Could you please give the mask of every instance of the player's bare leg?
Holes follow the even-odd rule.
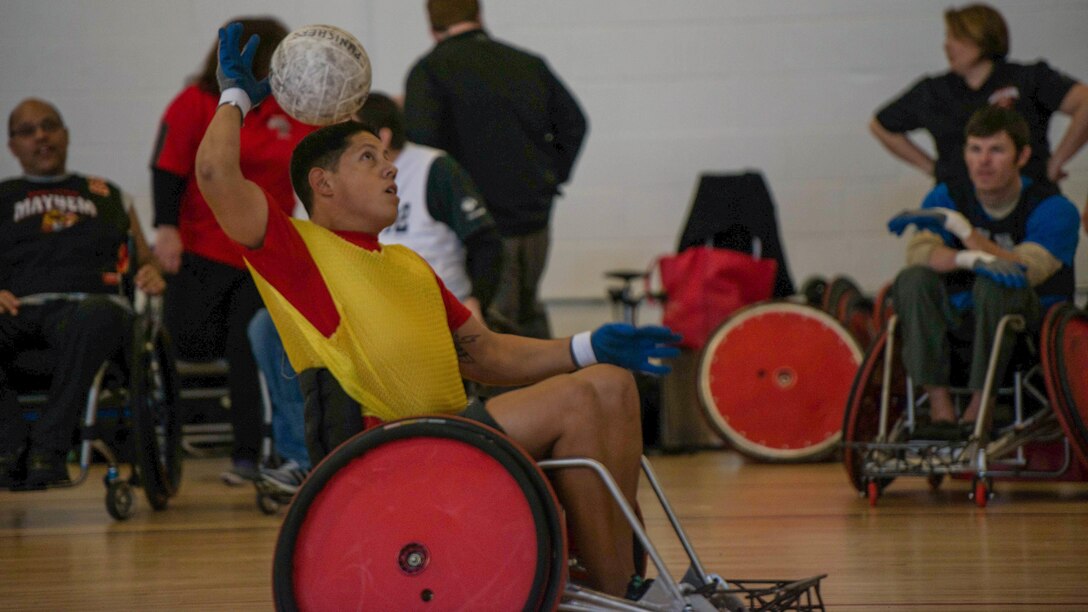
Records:
[[[498,396],[487,403],[488,411],[510,436],[536,458],[588,457],[599,461],[609,470],[629,503],[634,504],[638,484],[641,450],[641,427],[637,390],[630,372],[611,366],[594,366],[571,374],[557,376],[532,386]],[[566,469],[555,472],[553,478],[580,556],[591,576],[591,587],[621,597],[634,571],[632,529],[604,486],[593,472],[582,469]]]

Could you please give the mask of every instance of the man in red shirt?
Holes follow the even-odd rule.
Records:
[[[590,457],[606,465],[630,504],[636,501],[641,451],[639,398],[630,369],[661,373],[668,370],[649,359],[676,355],[677,349],[666,345],[680,339],[665,328],[612,324],[565,339],[541,340],[492,332],[452,296],[418,255],[399,246],[378,244],[377,234],[397,219],[396,169],[379,137],[360,123],[337,124],[314,132],[297,146],[292,159],[292,183],[310,214],[310,221],[291,220],[281,212],[264,189],[247,179],[239,164],[239,132],[245,113],[268,93],[267,83],[255,81],[238,49],[241,28],[220,30],[221,102],[197,153],[196,174],[200,189],[225,233],[240,245],[305,388],[307,371],[329,371],[367,415],[382,418],[439,412],[458,412],[500,429],[537,458]],[[593,587],[614,595],[624,595],[634,571],[631,529],[601,483],[584,469],[560,471],[554,481]],[[459,385],[461,377],[490,384],[529,386],[469,406]],[[310,404],[307,408],[307,442],[321,432],[313,432]]]

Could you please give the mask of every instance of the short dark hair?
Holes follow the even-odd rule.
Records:
[[[1021,115],[1014,110],[998,106],[987,105],[975,112],[968,121],[965,130],[965,138],[970,137],[989,137],[1004,132],[1010,136],[1018,153],[1029,143],[1030,133],[1028,125]]]
[[[957,9],[951,8],[944,13],[945,22],[950,34],[956,38],[969,40],[979,47],[982,55],[992,60],[1002,60],[1009,54],[1009,35],[1007,25],[1000,12],[986,4],[978,3]]]
[[[394,100],[382,93],[372,91],[364,103],[356,113],[358,120],[379,130],[383,128],[389,129],[392,134],[391,148],[395,150],[402,150],[406,141],[406,132],[404,115],[400,108]]]
[[[313,193],[309,185],[309,173],[312,168],[317,167],[329,170],[335,170],[342,155],[349,145],[350,138],[360,132],[368,132],[378,137],[377,130],[370,126],[352,121],[348,121],[327,126],[314,131],[305,137],[295,146],[290,163],[290,174],[292,185],[308,214],[312,215]]]
[[[289,33],[286,26],[280,21],[271,17],[240,17],[228,21],[223,27],[234,22],[240,22],[243,26],[242,40],[244,44],[254,33],[260,36],[260,42],[253,63],[253,74],[258,79],[263,79],[268,75],[273,52],[278,45]],[[195,85],[202,90],[218,94],[219,88],[216,72],[218,67],[218,38],[206,56],[201,70],[193,80]]]
[[[468,21],[479,21],[479,0],[427,0],[427,10],[432,30],[436,32],[443,32],[456,23]]]

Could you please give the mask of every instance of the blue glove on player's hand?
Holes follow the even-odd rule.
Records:
[[[956,253],[955,260],[958,267],[974,271],[976,275],[982,276],[990,279],[1002,286],[1010,288],[1024,288],[1029,286],[1025,267],[1018,263],[998,258],[991,254],[973,250],[962,250]]]
[[[664,326],[651,326],[637,327],[624,323],[610,323],[602,326],[592,333],[584,332],[572,338],[572,352],[577,366],[582,367],[596,363],[608,363],[632,370],[655,374],[665,374],[672,370],[669,367],[652,363],[648,359],[674,357],[679,354],[679,349],[672,345],[682,338]]]
[[[251,108],[259,103],[272,92],[267,78],[258,81],[253,73],[252,66],[260,39],[258,35],[251,36],[243,48],[239,51],[243,27],[242,23],[234,22],[219,30],[219,38],[218,55],[219,63],[216,74],[221,92],[234,88],[241,89],[248,97]]]
[[[904,210],[888,221],[888,229],[897,236],[902,234],[908,226],[915,225],[918,229],[932,231],[947,230],[961,240],[966,240],[972,230],[970,222],[959,212],[945,208],[930,208],[926,209]]]

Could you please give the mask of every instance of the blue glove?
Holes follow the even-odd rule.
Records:
[[[576,364],[581,367],[597,363],[608,363],[632,370],[661,375],[672,371],[669,367],[651,363],[648,359],[674,357],[679,355],[679,349],[669,345],[677,342],[682,338],[664,326],[651,326],[637,327],[624,323],[610,323],[602,326],[592,333],[584,332],[572,338],[572,352]]]
[[[947,230],[961,240],[966,240],[972,230],[971,224],[963,215],[956,211],[944,208],[931,208],[927,209],[904,210],[888,221],[888,230],[898,236],[903,233],[908,226],[915,225],[918,229],[936,232],[943,230]]]
[[[251,36],[239,53],[240,41],[243,31],[243,25],[237,21],[219,29],[219,38],[218,55],[219,63],[216,74],[221,92],[235,87],[242,90],[248,95],[251,106],[255,106],[271,93],[271,89],[267,78],[258,81],[251,70],[260,39],[258,35]]]
[[[988,278],[1002,286],[1016,289],[1029,287],[1025,266],[1018,263],[998,258],[988,253],[971,250],[963,250],[956,253],[955,260],[958,267],[971,270],[977,275]]]

